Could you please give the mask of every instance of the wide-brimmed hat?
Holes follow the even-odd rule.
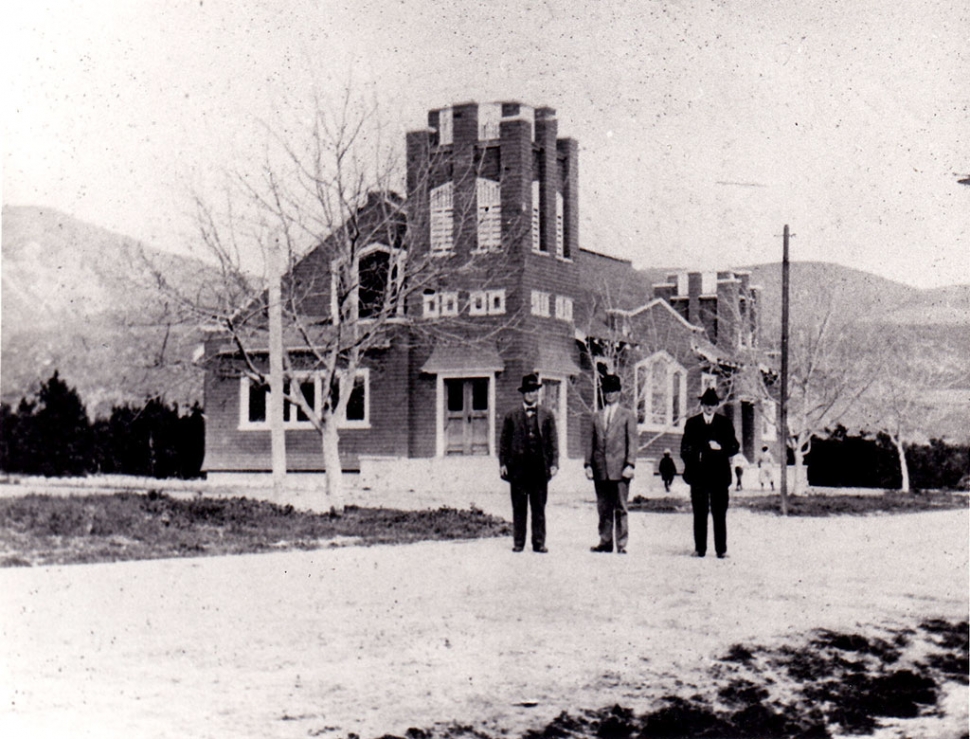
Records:
[[[717,405],[720,403],[720,399],[715,389],[713,388],[707,388],[700,397],[700,401],[702,405]]]
[[[542,384],[537,374],[532,373],[523,376],[522,383],[519,389],[522,393],[535,391],[541,388]]]
[[[612,374],[604,375],[601,382],[602,393],[618,392],[621,391],[621,381],[619,376]]]

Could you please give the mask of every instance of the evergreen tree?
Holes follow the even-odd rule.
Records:
[[[85,475],[92,467],[91,425],[84,405],[75,389],[68,386],[55,371],[51,378],[42,385],[38,393],[38,409],[34,417],[33,471],[46,476],[69,475]]]

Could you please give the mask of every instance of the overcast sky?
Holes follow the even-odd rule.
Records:
[[[177,248],[192,236],[187,192],[210,172],[243,167],[263,134],[258,121],[293,123],[314,90],[337,91],[348,84],[376,97],[403,154],[403,132],[425,126],[427,110],[458,102],[512,100],[557,108],[560,134],[579,140],[581,247],[631,259],[636,266],[709,269],[780,260],[782,225],[792,227],[792,259],[833,261],[923,288],[970,281],[970,188],[956,182],[970,173],[970,4],[965,0],[670,1],[630,0],[453,0],[163,0],[33,1],[5,11],[2,58],[4,71],[3,202],[49,206],[164,248]]]

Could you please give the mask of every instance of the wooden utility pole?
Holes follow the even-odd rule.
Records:
[[[279,499],[286,487],[286,453],[284,419],[284,390],[281,286],[284,262],[278,238],[270,242],[270,251],[268,255],[269,277],[268,296],[270,388],[267,411],[270,426],[271,442],[272,481],[274,497]]]
[[[783,234],[782,289],[781,346],[781,386],[780,409],[780,435],[783,441],[781,452],[780,481],[781,511],[782,515],[788,516],[787,466],[788,434],[788,415],[787,411],[788,393],[789,326],[789,226],[785,224]]]

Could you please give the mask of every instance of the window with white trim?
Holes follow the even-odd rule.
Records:
[[[438,111],[438,145],[442,146],[453,144],[453,108],[445,108]]]
[[[458,300],[459,296],[457,292],[446,292],[438,293],[430,290],[426,290],[422,297],[423,310],[422,313],[425,318],[435,318],[459,315],[459,304]]]
[[[548,317],[550,316],[550,294],[542,291],[531,290],[531,313],[534,315]]]
[[[432,253],[443,253],[450,252],[453,248],[453,183],[449,181],[431,190],[430,195],[430,213],[431,249]]]
[[[506,293],[504,289],[487,290],[487,311],[489,315],[503,315],[506,311]]]
[[[573,302],[572,298],[564,296],[556,296],[555,307],[556,305],[556,317],[561,320],[569,322],[573,321]]]
[[[348,428],[369,426],[369,368],[358,368],[352,383],[347,373],[340,370],[333,389],[332,400],[335,407],[341,392],[351,392],[345,413],[337,421],[339,427]],[[240,380],[240,430],[268,430],[269,386],[245,376]],[[297,381],[304,399],[317,418],[321,413],[321,372],[309,372],[298,374],[284,380],[284,395],[289,395],[293,383]],[[305,411],[298,403],[288,400],[284,404],[284,427],[290,429],[313,429],[313,424]]]
[[[337,381],[331,389],[331,402],[334,407],[338,404],[341,394],[349,392],[350,393],[344,413],[337,420],[338,426],[343,428],[370,427],[369,415],[370,395],[369,368],[358,368],[352,378],[347,372],[341,371],[337,373]]]
[[[469,292],[469,314],[475,316],[487,315],[488,304],[486,292],[483,290]]]
[[[352,268],[347,270],[348,259],[344,257],[333,261],[331,265],[331,313],[336,323],[349,319],[371,319],[382,315],[399,314],[403,307],[400,300],[403,272],[399,267],[401,251],[375,241],[359,250],[354,256]]]
[[[661,351],[639,362],[635,367],[636,389],[636,409],[638,426],[645,429],[656,430],[673,430],[682,428],[685,419],[686,399],[686,370],[667,353]]]
[[[556,256],[560,258],[564,258],[564,202],[562,194],[558,192],[556,194]]]
[[[478,213],[478,249],[484,251],[498,251],[501,247],[501,190],[499,182],[479,177],[476,182]]]
[[[424,318],[436,318],[440,316],[440,295],[431,290],[427,290],[423,293],[422,300],[422,313]]]
[[[478,122],[479,130],[478,134],[479,140],[487,140],[498,139],[500,136],[500,123],[502,116],[502,107],[501,103],[486,103],[478,105]]]
[[[533,251],[538,252],[541,250],[540,230],[540,184],[538,180],[532,181],[532,217],[531,224],[532,246]]]
[[[469,292],[469,314],[474,316],[491,315],[501,315],[506,312],[505,301],[505,289],[498,289],[496,290],[478,290]]]
[[[444,292],[440,294],[440,314],[442,317],[451,316],[457,316],[459,313],[459,297],[457,292]]]

